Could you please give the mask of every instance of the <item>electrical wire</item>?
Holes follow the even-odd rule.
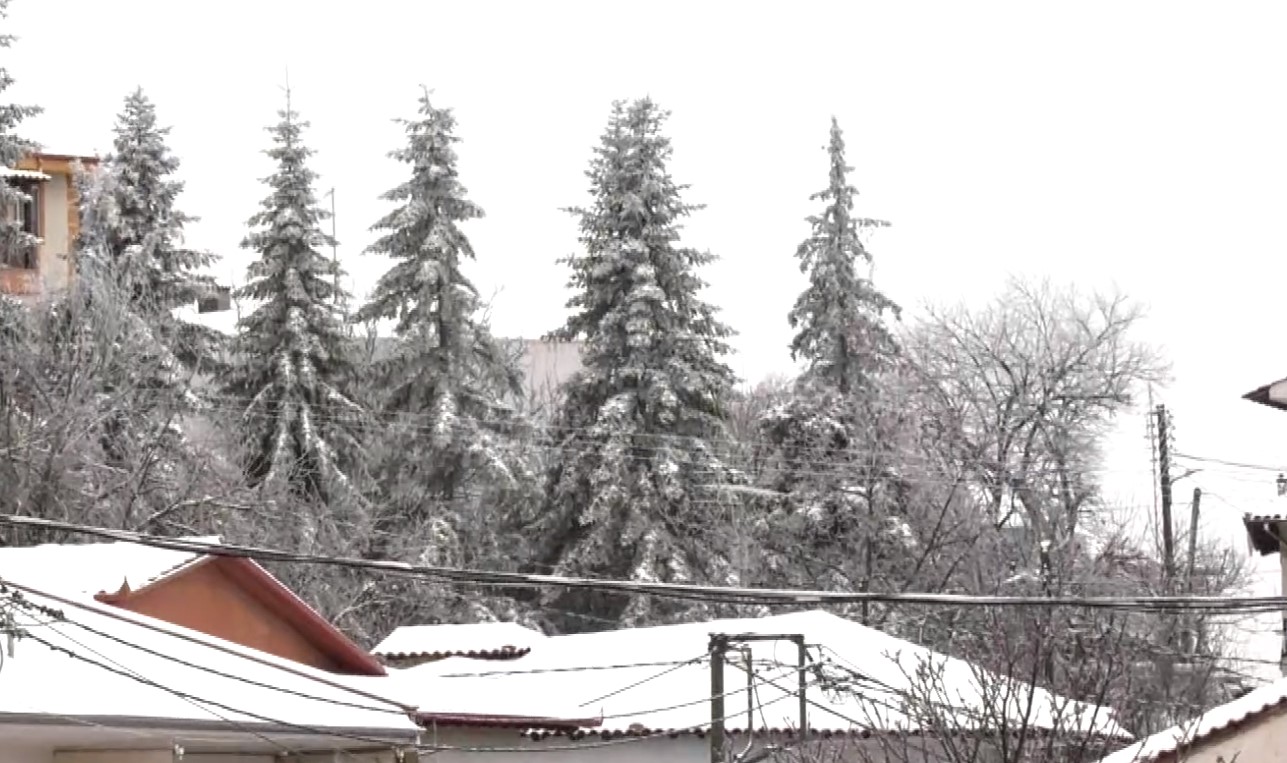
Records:
[[[161,659],[192,669],[237,682],[311,701],[370,712],[387,714],[406,717],[403,710],[324,697],[278,686],[218,669],[197,664],[179,657],[135,643],[87,625],[65,615],[59,622],[68,624],[83,630],[97,637],[111,641],[151,656]],[[62,632],[52,628],[52,624],[45,623],[56,632],[66,637]]]
[[[194,541],[38,518],[0,514],[0,525],[54,530],[188,553],[247,558],[252,560],[329,566],[383,572],[398,575],[474,586],[545,588],[549,587],[623,593],[728,604],[775,604],[808,605],[858,603],[864,602],[932,606],[983,607],[1074,607],[1142,612],[1267,612],[1287,609],[1287,596],[1240,597],[1184,595],[1157,596],[1012,596],[938,593],[802,590],[634,581],[471,569],[349,557],[297,553],[264,547]]]
[[[675,672],[687,666],[695,664],[701,661],[707,656],[703,653],[686,661],[679,663],[631,684],[608,693],[581,703],[578,707],[584,707],[604,700],[659,679]]]
[[[71,650],[56,646],[25,630],[23,636],[41,644],[54,651],[71,655],[123,677],[127,677],[153,687],[162,689],[175,696],[182,699],[219,720],[238,730],[253,736],[273,746],[285,755],[296,755],[297,752],[257,730],[251,728],[217,712],[206,705],[213,705],[238,714],[254,716],[252,714],[205,700],[198,701],[190,695],[170,689],[148,679],[99,653],[76,639],[63,633],[51,624],[46,624],[48,628],[73,644],[108,662],[113,663],[114,667],[77,655]]]
[[[607,746],[645,739],[650,737],[631,737],[561,746],[541,745],[537,747],[466,747],[450,745],[430,745],[370,737],[284,721],[172,688],[149,678],[100,653],[55,627],[50,621],[39,624],[99,659],[87,657],[68,647],[56,645],[24,629],[21,635],[47,648],[109,672],[164,691],[182,699],[235,728],[275,746],[288,754],[295,753],[261,732],[214,711],[210,707],[216,707],[236,715],[246,716],[265,723],[319,736],[328,736],[375,745],[412,747],[429,752],[556,752]],[[711,698],[705,696],[693,701],[660,707],[635,710],[604,716],[605,719],[643,716],[709,702]],[[184,663],[201,670],[223,676],[229,674],[190,663]],[[58,613],[25,601],[24,606],[37,608],[45,614],[51,616]],[[110,639],[135,648],[141,647],[108,635]],[[612,694],[617,694],[646,682],[635,683]],[[76,625],[60,614],[57,620]],[[679,665],[690,665],[695,662],[689,659]],[[739,688],[728,694],[741,692]]]
[[[852,469],[861,465],[863,458],[896,458],[899,466],[954,467],[993,470],[1003,465],[984,459],[943,459],[927,455],[886,450],[854,448],[843,451],[847,457],[825,457],[820,454],[805,455],[794,458],[779,455],[777,460],[794,473],[804,476],[824,476],[834,474],[823,469]],[[765,448],[773,449],[782,447],[773,441],[757,437],[736,440],[726,437],[709,437],[651,432],[633,432],[630,452],[618,454],[624,460],[649,461],[656,454],[663,453],[673,459],[677,456],[673,443],[710,450],[717,445],[730,449]],[[347,406],[319,403],[312,406],[315,420],[343,425],[347,428],[374,433],[387,432],[388,424],[377,419],[399,420],[424,419],[425,424],[403,424],[410,432],[435,432],[433,414],[406,411],[356,414]],[[576,435],[591,441],[604,433],[593,427],[570,427],[551,424],[530,424],[537,431],[557,434],[546,442],[522,442],[523,449],[530,452],[586,454],[595,452],[597,446],[592,442],[578,443]],[[232,418],[272,420],[273,414],[251,410],[239,405],[205,405],[202,410]],[[1127,469],[1088,465],[1082,471],[1100,474],[1136,474],[1142,476],[1152,473],[1145,467]],[[1032,465],[1024,473],[1034,477],[1059,475],[1063,472],[1056,466]],[[954,484],[954,480],[930,478],[923,475],[902,475],[902,479],[915,483],[936,484]],[[719,476],[726,475],[727,468],[713,469],[703,462],[680,458],[681,462],[704,467],[694,471]],[[486,427],[496,422],[462,414],[458,417]],[[663,443],[650,445],[646,441]]]

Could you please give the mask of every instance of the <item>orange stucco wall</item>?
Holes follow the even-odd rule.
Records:
[[[339,670],[335,662],[302,636],[295,627],[269,609],[222,571],[216,560],[210,560],[180,574],[134,593],[118,604],[123,608],[319,669],[333,672]]]

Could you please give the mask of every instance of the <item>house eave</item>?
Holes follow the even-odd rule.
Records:
[[[1274,516],[1266,516],[1247,514],[1243,517],[1244,528],[1247,534],[1249,544],[1253,550],[1263,556],[1279,553],[1282,545],[1282,527],[1287,518]]]
[[[1280,410],[1287,411],[1287,378],[1273,383],[1264,385],[1243,395],[1243,399]]]
[[[300,735],[301,727],[295,725],[239,720],[232,722],[215,719],[193,719],[99,714],[53,715],[41,713],[14,713],[0,712],[0,726],[82,727],[86,725],[101,727],[137,730],[141,729],[185,733],[225,731],[230,732],[252,732],[258,734]],[[353,738],[378,739],[392,744],[414,742],[419,738],[420,730],[412,728],[390,728],[309,726],[319,734]]]

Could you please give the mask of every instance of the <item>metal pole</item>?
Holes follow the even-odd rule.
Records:
[[[804,636],[800,635],[793,638],[797,645],[798,651],[798,693],[800,741],[804,740],[809,730],[808,717],[807,682],[806,669],[808,661],[808,654]]]
[[[711,698],[710,763],[722,763],[725,743],[724,659],[728,644],[727,636],[720,634],[711,634],[709,648],[711,667],[710,682]]]

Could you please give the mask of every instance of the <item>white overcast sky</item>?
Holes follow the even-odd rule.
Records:
[[[287,73],[325,189],[337,187],[340,252],[360,296],[382,271],[382,262],[360,255],[384,206],[376,197],[405,175],[385,154],[402,140],[392,117],[413,115],[421,83],[458,117],[462,180],[489,216],[468,229],[480,257],[471,274],[486,292],[498,290],[492,317],[499,335],[534,336],[559,324],[563,313],[565,270],[554,261],[576,247],[574,221],[559,209],[586,199],[584,171],[613,99],[651,95],[672,112],[673,175],[692,186],[688,200],[710,205],[687,226],[687,240],[724,258],[707,271],[711,299],[740,333],[734,367],[746,381],[788,369],[786,313],[802,282],[792,254],[807,230],[808,196],[825,184],[827,122],[834,113],[845,129],[862,214],[892,221],[872,242],[878,285],[911,310],[926,300],[986,299],[1009,273],[1044,275],[1092,287],[1114,284],[1149,307],[1146,337],[1163,345],[1175,367],[1176,383],[1159,395],[1174,411],[1179,449],[1198,455],[1273,466],[1287,461],[1287,415],[1239,400],[1242,392],[1287,375],[1283,312],[1287,243],[1287,2],[780,2],[453,2],[272,0],[184,3],[138,0],[13,0],[10,29],[21,38],[3,62],[17,79],[13,98],[47,108],[26,132],[53,153],[107,151],[114,117],[126,93],[141,84],[156,103],[184,165],[185,210],[204,219],[190,230],[191,242],[225,254],[224,274],[239,280],[247,259],[236,247],[264,192],[266,126],[275,122]],[[1184,513],[1193,484],[1203,486],[1209,527],[1241,545],[1240,512],[1274,507],[1273,472],[1208,465],[1177,489]],[[1114,501],[1153,510],[1142,414],[1123,423],[1106,469]],[[1263,655],[1277,659],[1276,641],[1268,639]],[[1261,589],[1277,593],[1276,574]]]

